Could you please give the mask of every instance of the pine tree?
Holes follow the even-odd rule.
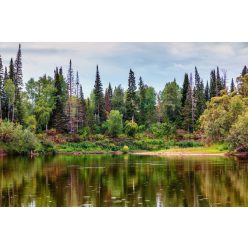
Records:
[[[122,85],[117,85],[119,86],[115,87],[112,98],[112,109],[117,110],[124,116],[125,114],[125,108],[124,95],[124,91],[122,87],[120,86]]]
[[[69,66],[67,77],[68,96],[68,111],[69,123],[69,127],[70,133],[73,133],[74,131],[73,118],[72,103],[72,99],[74,88],[74,74],[72,66],[72,63],[70,59]]]
[[[126,94],[126,112],[125,119],[128,120],[134,120],[136,117],[137,100],[136,91],[136,86],[134,73],[130,68],[128,83],[128,88]]]
[[[6,82],[8,78],[8,74],[7,67],[5,67],[4,77],[3,81],[3,85],[2,100],[2,118],[5,119],[7,118],[8,108],[8,102],[7,95],[4,89],[5,82]]]
[[[200,78],[197,68],[195,66],[195,97],[196,107],[195,116],[197,121],[199,117],[200,117],[203,112],[205,108],[205,101],[204,86],[203,82]]]
[[[105,92],[105,111],[107,116],[110,112],[111,110],[111,102],[109,93],[109,89],[106,89]]]
[[[219,96],[220,95],[220,91],[223,89],[222,86],[220,75],[219,71],[219,67],[217,65],[216,78],[216,96]]]
[[[94,87],[95,103],[95,110],[96,122],[98,125],[102,123],[106,118],[105,117],[104,100],[103,87],[100,78],[99,69],[98,71],[98,66],[97,64],[96,73],[96,78]]]
[[[78,121],[79,128],[81,128],[85,126],[86,124],[86,102],[84,98],[83,90],[82,89],[82,85],[80,85],[79,94],[79,102],[78,117],[79,123]]]
[[[112,102],[113,92],[112,87],[109,81],[108,92],[108,93],[110,100],[110,105],[112,109]]]
[[[193,132],[194,128],[195,116],[195,106],[193,92],[193,85],[192,74],[190,74],[190,78],[188,86],[187,93],[184,106],[183,109],[183,124],[185,129],[189,132]]]
[[[210,74],[210,100],[211,98],[216,96],[216,79],[215,70],[212,70]]]
[[[61,67],[59,71],[56,67],[54,74],[54,84],[55,90],[53,94],[54,100],[54,107],[52,111],[49,126],[50,128],[54,128],[60,132],[67,132],[68,130],[68,118],[66,114],[66,101],[67,97],[66,84],[63,76],[62,69]]]
[[[206,102],[210,100],[210,91],[208,81],[207,82],[205,89],[205,100]]]
[[[2,109],[3,111],[2,105],[3,107],[3,102],[4,86],[4,74],[2,61],[1,54],[0,57],[0,120],[2,120],[3,116]]]
[[[15,70],[14,66],[13,59],[11,58],[9,66],[8,79],[11,79],[14,83],[15,79],[14,81],[15,77]]]
[[[245,65],[241,73],[242,78],[245,74],[247,74],[248,73],[248,69],[246,65]]]
[[[146,87],[143,82],[142,77],[139,78],[139,84],[138,82],[139,86],[139,122],[142,124],[144,124],[146,121],[145,102],[146,91]]]
[[[185,73],[184,78],[183,86],[182,91],[182,106],[183,108],[186,100],[187,94],[187,92],[189,88],[189,78],[187,73]]]
[[[230,92],[234,92],[235,90],[235,86],[233,78],[232,79],[231,81]]]
[[[14,66],[14,79],[13,81],[15,85],[15,103],[16,109],[15,120],[22,124],[24,124],[24,120],[21,96],[21,91],[23,84],[22,64],[22,60],[21,45],[19,44],[17,55]]]
[[[79,93],[80,88],[79,90],[80,85],[79,82],[79,77],[78,72],[77,70],[76,77],[76,114],[75,118],[76,117],[75,121],[76,125],[76,130],[78,134],[79,124],[79,109],[80,101],[79,97],[80,91]]]

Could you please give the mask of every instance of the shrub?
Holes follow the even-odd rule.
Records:
[[[123,128],[122,117],[123,117],[118,110],[111,110],[110,114],[109,112],[108,120],[106,122],[107,130],[110,135],[114,137],[116,137],[122,133]]]
[[[189,141],[181,141],[177,143],[178,146],[183,148],[192,147],[197,147],[202,146],[204,145],[200,143],[195,141],[187,140]]]
[[[27,153],[38,148],[40,144],[38,140],[34,134],[28,129],[23,129],[23,127],[19,124],[14,124],[13,122],[3,121],[1,122],[0,123],[0,146],[6,151],[10,153],[17,153],[21,154],[23,153]]]
[[[128,136],[135,137],[135,133],[136,134],[138,130],[138,126],[136,122],[132,121],[126,121],[125,124],[125,132]]]
[[[125,147],[124,145],[121,151],[125,154],[127,154],[129,151],[129,147],[125,145]]]
[[[175,134],[176,130],[175,126],[174,126],[168,122],[163,122],[165,123],[156,123],[151,126],[150,130],[155,137],[160,138],[165,136],[168,137],[173,136]]]

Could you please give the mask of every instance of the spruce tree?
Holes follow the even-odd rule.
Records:
[[[103,87],[100,78],[99,69],[98,71],[98,66],[97,64],[96,73],[96,78],[94,88],[95,104],[95,108],[94,112],[96,117],[96,122],[99,126],[106,118],[105,117],[104,100]]]
[[[13,81],[15,85],[15,103],[16,109],[15,120],[22,124],[24,124],[24,120],[21,96],[21,91],[23,84],[22,64],[22,59],[21,46],[19,43],[19,46],[15,62],[14,67],[14,79]]]
[[[216,96],[219,96],[220,95],[220,91],[223,89],[222,85],[219,71],[219,67],[217,65],[216,78]]]
[[[234,92],[235,90],[235,86],[233,78],[232,79],[231,81],[230,92]]]
[[[105,91],[105,110],[107,116],[110,112],[111,110],[111,103],[109,90],[108,87]]]
[[[241,73],[242,78],[245,74],[247,74],[248,73],[248,69],[246,65],[245,65]]]
[[[62,67],[58,72],[58,68],[56,68],[54,74],[54,84],[55,90],[53,94],[54,102],[54,107],[52,111],[49,126],[50,128],[54,128],[60,132],[66,132],[69,130],[68,127],[68,117],[66,114],[66,102],[67,96],[66,85],[62,72]]]
[[[4,86],[4,74],[2,61],[1,54],[0,57],[0,120],[2,120],[3,116],[2,109],[3,111],[3,102]]]
[[[72,99],[74,88],[74,74],[72,66],[72,63],[70,59],[68,72],[67,76],[67,80],[68,96],[68,111],[69,123],[69,127],[70,133],[73,133],[74,131],[73,118],[72,103]]]
[[[185,73],[184,78],[183,86],[182,91],[182,106],[183,108],[186,100],[187,94],[187,92],[189,88],[189,78],[187,73]]]
[[[216,77],[215,70],[212,70],[210,74],[210,100],[211,98],[216,96]]]
[[[205,108],[205,101],[204,86],[203,82],[200,78],[197,68],[195,66],[195,97],[196,107],[195,116],[197,121],[199,117],[200,117],[203,112]]]
[[[110,103],[111,109],[112,107],[111,104],[112,106],[112,102],[113,92],[112,87],[109,81],[108,92],[108,94],[110,99]]]
[[[182,113],[183,115],[183,125],[185,129],[189,132],[193,132],[194,128],[195,116],[195,108],[193,92],[193,84],[192,75],[191,73],[190,78],[188,85],[187,93],[186,97],[185,102]]]
[[[205,100],[206,102],[210,100],[210,91],[208,81],[207,82],[205,89]]]
[[[144,124],[146,121],[145,103],[146,99],[145,100],[146,92],[146,87],[143,82],[142,77],[139,78],[139,84],[138,82],[139,88],[139,120],[140,124]]]
[[[136,86],[134,72],[130,69],[128,81],[128,88],[126,94],[126,102],[125,107],[126,105],[126,110],[125,119],[128,120],[135,120],[136,116],[137,101],[136,90],[137,89]]]
[[[80,83],[79,96],[79,103],[78,116],[79,124],[78,122],[79,128],[80,128],[84,127],[86,124],[86,100],[85,102],[83,91],[82,86]]]

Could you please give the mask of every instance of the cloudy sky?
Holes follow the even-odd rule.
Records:
[[[85,95],[89,94],[94,85],[96,65],[98,64],[102,83],[106,87],[110,81],[113,86],[121,84],[126,88],[127,84],[129,69],[133,68],[137,80],[140,75],[146,83],[155,87],[156,90],[161,90],[166,83],[176,78],[177,81],[181,86],[185,72],[189,73],[194,71],[194,66],[197,66],[199,72],[205,84],[209,78],[210,70],[219,66],[220,70],[225,69],[227,72],[227,79],[230,81],[232,77],[235,78],[239,75],[244,65],[248,63],[248,43],[109,43],[39,43],[21,43],[22,47],[24,81],[25,82],[32,77],[36,79],[44,74],[53,76],[53,71],[56,66],[62,66],[64,73],[67,72],[69,61],[71,58],[74,71],[78,71]],[[0,53],[2,57],[4,65],[7,66],[11,57],[15,58],[18,45],[18,43],[0,43]]]

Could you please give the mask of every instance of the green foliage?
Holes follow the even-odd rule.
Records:
[[[156,123],[151,125],[150,130],[155,137],[158,138],[167,137],[173,137],[171,136],[175,135],[176,129],[174,125],[168,122],[163,122],[165,123]]]
[[[125,154],[127,154],[129,151],[129,147],[125,145],[125,147],[124,145],[121,151]]]
[[[120,134],[122,133],[123,128],[122,117],[123,117],[118,110],[111,110],[111,111],[108,117],[107,122],[107,126],[108,132],[111,136],[116,137]]]
[[[238,117],[240,115],[245,111],[246,105],[244,100],[241,96],[237,95],[224,95],[217,97],[213,97],[207,107],[200,119],[201,128],[202,128],[206,136],[210,142],[224,141],[228,134],[231,127]]]
[[[136,122],[132,121],[126,121],[125,124],[125,132],[128,136],[135,137],[136,134],[138,130],[138,124]]]
[[[227,139],[229,144],[230,144],[233,149],[243,150],[248,151],[248,111],[246,111],[244,115],[240,115],[236,123],[233,124],[230,130],[230,132]]]
[[[182,148],[194,147],[198,147],[203,146],[203,144],[199,142],[188,140],[184,141],[181,141],[177,143],[178,146]]]
[[[36,119],[34,115],[32,115],[28,116],[25,120],[25,123],[32,132],[35,132],[37,127],[37,123]]]
[[[161,98],[161,106],[164,120],[168,120],[171,122],[179,122],[181,113],[181,91],[179,85],[175,82],[177,81],[173,81],[166,84],[164,90],[162,91]]]
[[[24,154],[39,148],[40,145],[38,140],[33,133],[31,133],[29,129],[23,129],[23,127],[19,124],[14,124],[13,122],[3,121],[1,122],[0,123],[0,147],[9,153],[13,153]]]

